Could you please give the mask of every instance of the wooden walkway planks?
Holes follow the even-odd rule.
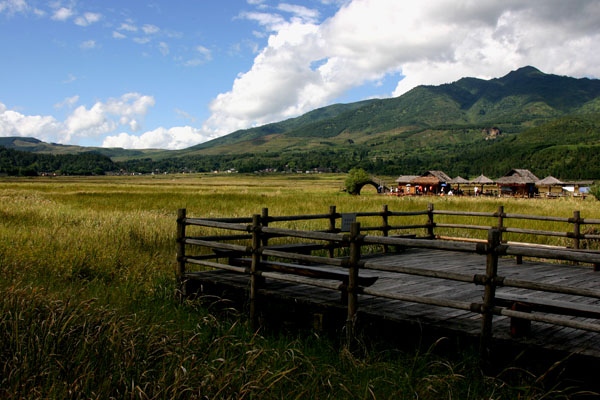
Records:
[[[376,264],[378,270],[369,270],[369,274],[375,274],[380,278],[371,286],[373,290],[432,297],[445,298],[469,302],[481,302],[484,287],[473,284],[404,274],[393,271],[399,266],[411,267],[468,274],[485,274],[485,255],[424,249],[406,249],[402,252],[365,257],[371,265]],[[478,335],[481,330],[481,315],[467,311],[372,297],[364,294],[359,296],[358,307],[359,315],[369,315],[400,323],[420,324],[427,329],[459,334]],[[493,327],[494,338],[554,350],[577,353],[600,358],[600,334],[535,322],[531,323],[531,336],[513,339],[510,335],[510,322],[508,317],[495,316]],[[553,283],[576,287],[600,289],[600,272],[594,272],[591,267],[528,261],[518,264],[512,258],[500,258],[498,265],[498,275],[513,278],[538,282]],[[341,304],[339,292],[300,284],[294,284],[266,279],[265,291],[292,299],[297,299],[317,305],[339,308]],[[571,301],[600,306],[600,300],[560,294],[505,287],[498,287],[497,294],[525,294],[549,300]],[[248,287],[248,277],[224,271],[208,271],[194,275],[195,281],[211,280],[240,287]],[[577,320],[595,320],[579,318]]]

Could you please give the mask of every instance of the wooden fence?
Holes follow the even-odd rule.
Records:
[[[492,330],[493,315],[503,315],[520,322],[534,321],[600,333],[600,323],[569,317],[576,316],[600,318],[600,307],[578,305],[573,303],[549,304],[529,299],[529,306],[551,311],[552,315],[512,309],[496,297],[496,287],[510,287],[600,299],[600,290],[523,280],[498,275],[498,257],[513,256],[519,261],[524,257],[561,260],[592,265],[597,270],[600,263],[600,251],[579,249],[581,240],[599,240],[600,235],[581,233],[583,225],[600,225],[600,220],[582,218],[577,210],[571,218],[525,215],[505,213],[502,206],[494,213],[434,210],[433,204],[427,210],[408,212],[390,211],[386,205],[380,212],[338,213],[335,206],[331,206],[328,213],[312,215],[270,216],[267,209],[249,218],[188,218],[185,209],[178,210],[177,227],[177,276],[182,294],[186,294],[186,282],[199,276],[202,272],[187,270],[190,264],[249,275],[250,320],[255,324],[257,313],[257,297],[267,278],[341,291],[347,299],[346,335],[350,342],[354,336],[359,294],[468,311],[482,315],[480,347],[483,356],[489,353]],[[359,270],[375,270],[380,268],[368,258],[361,259],[364,250],[378,248],[387,253],[392,247],[430,249],[471,253],[485,255],[486,269],[485,274],[469,274],[396,266],[394,271],[405,274],[470,283],[481,286],[483,290],[482,302],[468,302],[442,298],[392,293],[371,288],[372,281],[359,276]],[[502,241],[505,233],[516,233],[537,236],[556,236],[572,239],[572,247],[540,246],[533,243],[521,243]],[[566,223],[570,228],[561,232],[506,227],[507,219],[548,221]],[[434,218],[438,216],[497,218],[495,226],[437,223]],[[460,230],[487,230],[487,240],[440,236],[435,234],[438,228],[450,228]],[[272,226],[278,223],[304,220],[324,220],[324,230],[300,230]],[[220,235],[187,236],[187,227],[195,226],[226,231]],[[381,226],[365,226],[355,219],[381,217]],[[396,222],[402,218],[419,216],[425,220],[421,223],[403,224]],[[406,235],[401,232],[423,230],[425,235]],[[284,238],[288,243],[271,244],[273,239]],[[330,272],[325,266],[339,267]],[[314,250],[320,250],[320,255],[313,255]],[[219,262],[224,257],[228,263]]]

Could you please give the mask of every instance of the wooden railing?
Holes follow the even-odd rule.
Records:
[[[600,307],[583,307],[573,303],[547,304],[528,299],[529,307],[551,310],[554,315],[534,313],[512,309],[496,296],[497,287],[510,287],[600,299],[600,290],[523,280],[498,275],[498,258],[504,256],[525,257],[562,260],[593,265],[597,268],[600,263],[600,252],[578,249],[580,239],[600,239],[600,235],[581,234],[582,224],[600,224],[600,220],[581,218],[578,211],[570,218],[524,215],[505,213],[501,206],[496,213],[448,211],[435,210],[431,204],[426,211],[394,212],[384,206],[382,212],[337,213],[334,205],[326,214],[286,216],[269,216],[267,208],[250,218],[229,218],[207,219],[187,217],[185,209],[179,209],[177,223],[177,250],[178,268],[177,275],[182,294],[186,295],[186,282],[203,273],[186,270],[189,264],[250,275],[250,321],[256,322],[258,293],[265,283],[264,278],[303,284],[340,291],[347,296],[346,332],[350,341],[353,337],[358,305],[358,294],[470,311],[482,315],[481,338],[481,352],[484,357],[489,352],[492,335],[492,315],[503,315],[519,321],[535,321],[600,333],[600,323],[574,319],[565,316],[582,316],[600,318]],[[468,274],[398,266],[393,268],[398,273],[470,283],[483,286],[483,302],[468,302],[442,298],[393,293],[370,287],[374,280],[359,276],[359,271],[376,270],[381,268],[377,263],[368,259],[361,260],[361,249],[375,247],[388,251],[390,246],[464,252],[485,255],[486,274]],[[563,236],[573,239],[573,248],[545,247],[524,243],[502,242],[502,235],[506,232],[545,236]],[[560,232],[505,227],[504,221],[512,219],[551,221],[572,224],[572,230]],[[445,240],[435,235],[435,228],[446,228],[488,231],[487,240]],[[436,215],[443,215],[496,218],[498,222],[495,226],[436,223],[434,219]],[[271,224],[303,220],[324,220],[328,226],[322,230],[300,230],[274,226]],[[336,225],[338,220],[349,215],[355,218],[380,217],[383,223],[378,226],[362,226],[360,222],[351,222],[349,232],[342,232]],[[201,236],[188,236],[187,229],[192,226],[228,231],[227,233]],[[420,223],[390,225],[390,218],[425,216],[427,221]],[[389,232],[424,229],[425,236],[391,236]],[[269,245],[270,240],[285,237],[288,244]],[[320,255],[315,255],[305,249],[321,251]],[[368,232],[381,232],[378,236],[363,234]],[[193,255],[187,248],[201,249]],[[320,266],[301,265],[295,262],[311,263]],[[228,263],[219,262],[224,257]]]

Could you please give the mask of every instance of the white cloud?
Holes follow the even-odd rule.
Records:
[[[54,105],[55,108],[60,109],[66,107],[72,107],[77,103],[79,99],[79,95],[73,95],[75,96],[65,98],[64,100]]]
[[[77,80],[77,78],[76,76],[72,74],[68,74],[67,79],[63,80],[62,83],[65,84],[71,83]]]
[[[299,18],[308,22],[316,22],[319,16],[319,12],[316,10],[307,8],[307,7],[285,3],[282,3],[277,6],[278,10],[294,14],[298,18]]]
[[[113,31],[112,33],[112,37],[115,39],[123,39],[127,37],[127,36],[117,31]]]
[[[64,7],[62,7],[56,10],[51,18],[54,20],[61,21],[65,21],[74,15],[74,11],[72,9]]]
[[[9,110],[4,104],[0,103],[0,137],[16,136],[23,137],[35,137],[44,140],[50,140],[61,131],[63,125],[51,116],[28,116],[12,110]]]
[[[0,136],[32,136],[47,141],[62,143],[70,143],[74,140],[85,137],[98,137],[112,132],[121,126],[125,126],[134,131],[141,129],[143,120],[150,108],[154,106],[155,102],[154,97],[135,93],[127,93],[118,98],[111,98],[104,102],[96,102],[91,108],[81,105],[73,110],[63,123],[50,116],[28,116],[7,108],[4,104],[0,103]],[[59,108],[67,106],[72,107],[79,101],[79,95],[64,99],[54,107]]]
[[[100,20],[102,16],[101,14],[97,13],[85,12],[82,16],[78,16],[75,20],[75,24],[79,25],[80,26],[87,26]]]
[[[329,103],[350,89],[371,82],[375,84],[386,76],[404,75],[391,95],[399,95],[420,84],[439,84],[453,81],[465,76],[485,78],[498,77],[524,65],[533,65],[545,72],[576,76],[600,76],[600,53],[594,50],[600,39],[600,2],[593,0],[566,2],[559,0],[502,1],[488,0],[457,2],[453,0],[412,1],[382,0],[354,0],[343,4],[336,14],[321,23],[315,22],[318,15],[309,9],[284,3],[277,7],[278,11],[293,14],[288,20],[278,13],[254,12],[241,13],[239,17],[254,21],[270,33],[268,43],[255,58],[251,69],[237,76],[230,91],[218,95],[209,106],[212,113],[204,128],[223,134],[236,130],[296,116]]]
[[[210,50],[203,46],[200,45],[196,46],[195,50],[202,55],[205,60],[208,61],[212,59],[212,55]]]
[[[190,120],[190,122],[194,123],[197,122],[197,118],[184,111],[179,109],[174,109],[175,113],[179,115],[182,118]]]
[[[94,40],[88,40],[86,41],[85,41],[80,44],[80,48],[86,50],[95,48],[97,44],[96,43]]]
[[[148,35],[157,33],[160,29],[157,26],[149,24],[146,24],[142,26],[142,31],[146,34]]]
[[[170,51],[169,48],[168,44],[165,42],[160,42],[158,45],[159,50],[163,56],[164,56],[168,55]]]
[[[134,25],[130,22],[125,22],[127,23],[123,23],[116,29],[121,30],[123,30],[131,32],[136,32],[138,31],[138,27]]]
[[[28,6],[25,0],[5,0],[0,2],[0,13],[6,12],[6,14],[11,16],[15,14],[15,13],[24,12],[28,10]]]
[[[212,60],[212,54],[210,50],[202,45],[199,45],[194,48],[196,54],[193,55],[193,58],[183,62],[183,66],[193,67],[201,65],[206,63]]]
[[[86,137],[95,137],[112,131],[117,128],[117,123],[108,118],[103,104],[98,102],[88,110],[84,105],[80,106],[75,109],[65,122],[66,128],[67,128],[65,140],[70,141],[73,136]]]
[[[111,114],[129,119],[138,116],[142,116],[146,115],[149,109],[155,105],[155,100],[153,96],[143,95],[136,93],[127,93],[118,98],[111,98],[105,103],[106,111]]]
[[[115,136],[107,136],[102,143],[102,147],[118,147],[134,149],[156,148],[169,149],[182,149],[209,140],[215,136],[211,133],[205,132],[199,129],[188,126],[174,127],[168,129],[162,127],[146,132],[139,136],[125,133],[121,133]]]
[[[272,30],[276,30],[285,25],[287,21],[280,15],[271,13],[255,12],[245,12],[240,14],[240,17],[255,21],[261,25],[267,27]]]
[[[132,39],[133,41],[139,44],[145,44],[151,41],[151,39],[147,37],[137,37]]]

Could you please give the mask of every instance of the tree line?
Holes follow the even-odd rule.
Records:
[[[22,176],[34,176],[46,173],[64,175],[100,175],[110,171],[118,170],[118,166],[108,157],[94,152],[87,152],[76,154],[71,154],[57,155],[20,151],[3,147],[0,146],[0,173],[9,175]]]
[[[498,142],[486,142],[450,145],[440,148],[419,148],[396,155],[393,151],[384,153],[361,146],[353,148],[315,150],[308,152],[282,152],[252,153],[233,155],[205,155],[178,157],[155,160],[150,158],[136,159],[115,163],[109,157],[92,152],[69,155],[55,155],[25,152],[0,147],[0,173],[25,176],[52,173],[63,175],[99,175],[111,172],[146,173],[209,172],[234,169],[241,173],[250,173],[268,170],[287,171],[303,171],[321,168],[336,172],[347,172],[353,168],[360,168],[372,174],[387,175],[419,174],[427,170],[442,170],[451,176],[473,177],[483,173],[487,176],[500,177],[513,168],[529,169],[540,178],[550,175],[563,179],[591,179],[600,177],[600,144],[588,144],[555,145],[515,141],[514,137]]]

